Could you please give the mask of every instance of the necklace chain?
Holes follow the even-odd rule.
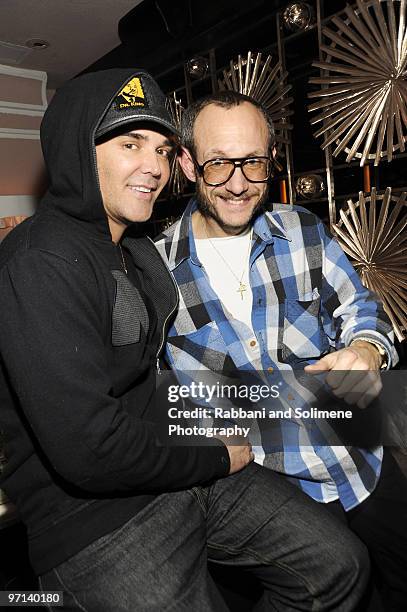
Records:
[[[251,228],[249,235],[247,258],[242,271],[240,278],[236,275],[233,269],[223,255],[214,244],[209,236],[205,220],[202,217],[203,228],[206,236],[215,252],[216,252],[223,261],[233,276],[239,284],[238,290],[236,291],[240,293],[242,301],[244,298],[244,294],[247,290],[246,284],[242,282],[246,270],[249,264],[250,258],[252,239],[253,232],[253,228]]]
[[[128,271],[126,265],[122,248],[121,244],[119,243],[118,245],[119,247],[121,258],[123,269],[126,275],[128,274]]]

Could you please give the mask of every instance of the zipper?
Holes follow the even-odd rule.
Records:
[[[154,242],[148,235],[147,238],[152,244],[162,264],[166,269],[169,274],[174,289],[176,294],[176,302],[173,308],[167,316],[163,324],[161,332],[161,340],[156,355],[156,367],[158,375],[161,375],[161,371],[159,363],[159,356],[161,352],[164,345],[165,331],[168,321],[174,313],[178,307],[179,303],[179,296],[178,287],[172,273],[164,263],[156,248]]]
[[[197,499],[198,503],[201,507],[206,517],[207,513],[207,500],[205,495],[202,489],[202,487],[197,486],[192,488],[192,491],[195,495]]]

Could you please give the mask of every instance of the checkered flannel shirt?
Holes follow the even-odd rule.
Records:
[[[167,339],[166,358],[182,384],[212,372],[229,377],[236,370],[258,376],[273,384],[284,374],[300,369],[331,351],[345,347],[358,337],[370,337],[382,345],[388,354],[389,367],[397,363],[398,357],[393,345],[392,327],[380,303],[361,283],[359,277],[336,241],[317,217],[304,208],[278,203],[254,221],[250,261],[250,282],[253,295],[252,331],[243,323],[230,317],[210,285],[204,269],[198,259],[192,230],[191,217],[197,202],[191,200],[181,219],[155,239],[156,246],[179,286],[179,309]],[[313,428],[299,428],[295,421],[281,422],[271,431],[260,432],[260,442],[254,442],[256,461],[284,474],[317,501],[326,502],[339,499],[346,510],[353,508],[366,498],[374,488],[380,475],[382,456],[382,446],[369,450],[324,443],[323,433]],[[285,405],[298,406],[310,400],[302,385],[291,385],[290,389],[280,381],[285,394]]]

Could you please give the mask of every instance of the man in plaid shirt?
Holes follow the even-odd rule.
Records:
[[[398,362],[391,325],[380,304],[364,286],[339,246],[316,216],[300,207],[279,204],[267,207],[267,182],[271,175],[274,152],[274,131],[266,110],[253,100],[235,92],[221,92],[193,104],[184,112],[180,163],[187,178],[196,183],[196,197],[191,200],[181,219],[156,239],[156,245],[179,286],[179,309],[167,340],[167,359],[181,382],[190,382],[216,374],[221,380],[248,375],[279,386],[281,405],[286,408],[306,405],[312,396],[310,385],[297,383],[295,372],[302,370],[309,374],[326,373],[326,382],[336,396],[350,402],[356,388],[358,408],[365,408],[381,390],[379,369],[388,369]],[[374,563],[380,572],[387,610],[404,610],[407,593],[407,542],[404,525],[407,517],[407,485],[392,457],[380,447],[366,449],[333,444],[318,426],[303,428],[297,419],[287,419],[270,428],[259,424],[258,439],[252,440],[257,462],[285,474],[315,500],[328,504],[328,508],[349,525],[368,546]]]

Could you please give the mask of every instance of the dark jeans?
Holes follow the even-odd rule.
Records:
[[[256,609],[282,611],[303,610],[350,611],[355,609],[368,581],[369,563],[366,549],[344,525],[278,474],[252,463],[245,470],[217,482],[209,487],[161,495],[122,527],[99,539],[40,579],[42,590],[64,590],[65,610],[83,610],[87,612],[119,612],[206,611],[221,612],[227,609],[207,570],[207,561],[250,569],[258,576],[264,587],[264,594]]]
[[[374,492],[361,504],[346,514],[338,502],[327,504],[327,508],[349,526],[352,531],[363,541],[369,550],[374,574],[375,583],[382,597],[385,612],[405,612],[407,608],[407,480],[389,450],[385,449],[380,479]]]

